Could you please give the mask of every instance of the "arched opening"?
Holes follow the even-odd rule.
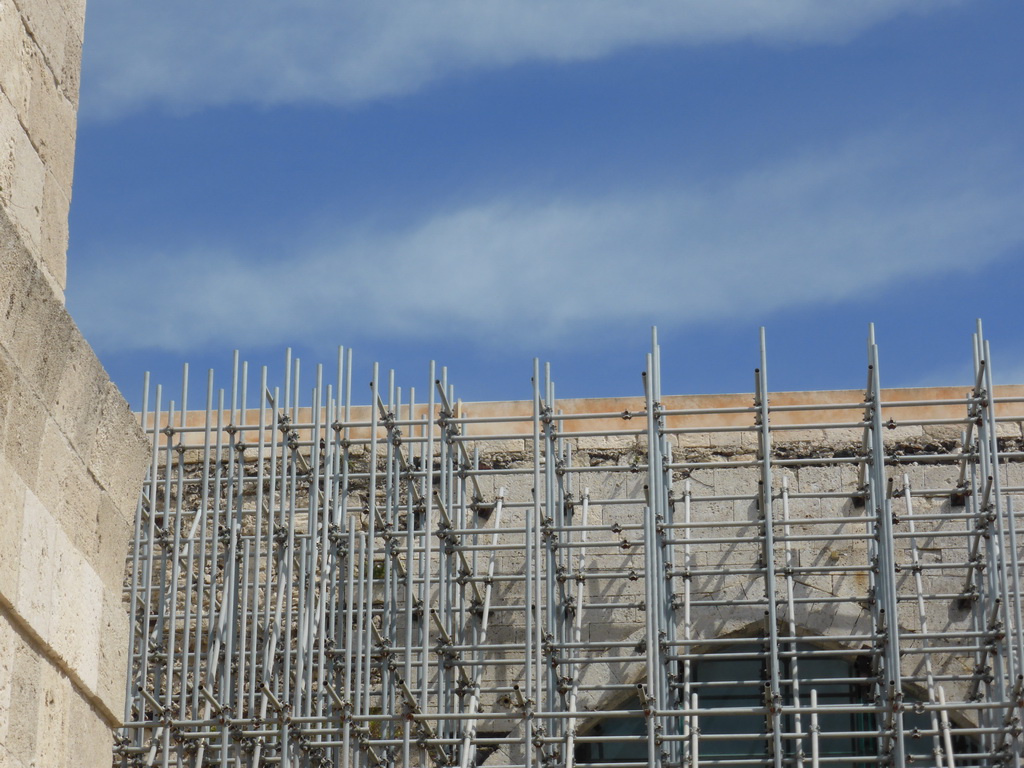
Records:
[[[808,644],[801,644],[780,658],[781,697],[783,705],[791,708],[798,697],[802,707],[809,707],[812,689],[816,692],[818,705],[834,711],[818,714],[819,754],[826,765],[844,768],[864,768],[876,764],[880,749],[869,658],[849,651],[829,650]],[[702,714],[698,720],[700,761],[716,765],[756,765],[771,752],[772,740],[764,712],[741,712],[765,707],[765,686],[771,678],[762,644],[738,643],[691,662],[688,681],[680,677],[680,692],[697,694]],[[578,764],[646,763],[647,741],[635,737],[648,733],[644,716],[599,720],[585,735],[601,738],[579,744],[574,755]],[[903,715],[906,754],[920,759],[932,757],[937,746],[931,714],[913,710],[916,699],[907,695]],[[810,716],[786,712],[782,717],[783,746],[787,764],[795,764],[799,755],[810,758]],[[956,755],[976,752],[976,745],[967,737],[955,734],[953,742]],[[635,695],[614,709],[642,709]],[[677,735],[685,732],[686,725],[680,717],[673,729]]]
[[[782,702],[792,705],[798,693],[801,706],[810,706],[811,689],[815,690],[820,707],[846,707],[845,711],[818,715],[821,756],[865,757],[879,752],[874,738],[854,734],[875,729],[875,714],[868,710],[872,694],[866,659],[829,653],[810,645],[799,645],[797,651],[801,657],[781,656],[780,667]],[[730,647],[722,653],[710,654],[692,665],[692,689],[699,697],[701,707],[712,710],[764,706],[765,685],[770,679],[767,658],[757,644],[743,644]],[[764,756],[769,743],[764,715],[743,715],[711,714],[700,718],[700,751],[706,757],[749,758]],[[785,714],[782,719],[783,733],[809,732],[809,722],[798,722],[794,714]],[[801,746],[798,739],[790,738],[782,742],[787,754],[796,754]]]

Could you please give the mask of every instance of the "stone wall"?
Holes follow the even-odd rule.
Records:
[[[146,457],[139,431],[126,405],[64,307],[65,268],[84,11],[82,0],[0,0],[0,479],[0,767],[109,766],[113,728],[122,720],[127,620],[121,595],[125,552]]]
[[[81,0],[1,0],[0,5],[0,205],[13,226],[15,233],[32,255],[46,283],[60,298],[64,293],[66,272],[67,222],[71,195],[85,3]]]
[[[378,408],[325,406],[262,409],[145,414],[154,463],[144,489],[132,567],[137,592],[131,681],[132,713],[118,752],[129,767],[152,759],[278,759],[309,768],[355,759],[354,765],[527,764],[524,740],[558,764],[572,736],[594,740],[608,718],[642,718],[637,686],[648,687],[663,733],[679,738],[681,704],[695,694],[710,700],[689,722],[721,717],[715,685],[686,669],[746,648],[747,658],[836,662],[857,679],[839,705],[858,707],[862,730],[882,708],[909,717],[901,730],[917,757],[933,748],[938,726],[921,735],[924,707],[942,708],[964,740],[971,729],[997,730],[1012,707],[1019,612],[1018,564],[1024,558],[1024,415],[1024,387],[962,388],[770,393],[763,409],[752,395],[670,396],[646,411],[642,398],[558,401],[549,408],[528,401],[414,408],[380,402]],[[802,707],[786,681],[777,694],[787,717]],[[728,737],[764,739],[748,720]],[[771,718],[761,689],[746,705]],[[976,747],[993,756],[1007,744],[990,739]],[[846,739],[833,720],[823,740]],[[963,740],[957,757],[976,748]]]

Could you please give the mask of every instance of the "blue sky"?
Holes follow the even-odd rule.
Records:
[[[533,356],[551,361],[560,396],[637,395],[651,324],[662,334],[665,393],[749,391],[758,354],[757,327],[767,326],[772,390],[862,387],[867,324],[876,322],[885,387],[967,383],[974,318],[982,317],[993,343],[997,381],[1024,382],[1024,338],[1018,309],[1024,280],[1024,56],[1020,42],[1024,5],[993,0],[631,0],[498,0],[238,2],[95,0],[88,9],[69,258],[68,307],[133,406],[140,406],[142,372],[173,385],[183,363],[227,374],[235,347],[253,364],[280,370],[288,345],[306,362],[332,362],[339,343],[354,349],[358,382],[375,359],[422,392],[429,359],[448,366],[458,394],[468,400],[529,398]]]

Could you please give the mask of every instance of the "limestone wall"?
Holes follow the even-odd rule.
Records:
[[[144,415],[153,450],[132,567],[138,594],[133,650],[132,715],[118,753],[132,767],[152,757],[256,760],[257,754],[310,767],[341,763],[347,744],[358,764],[441,765],[479,736],[474,760],[504,766],[525,764],[524,738],[557,762],[571,729],[590,740],[608,717],[640,716],[637,685],[648,686],[666,734],[677,736],[679,704],[694,694],[711,703],[688,718],[722,717],[714,686],[691,669],[736,650],[767,663],[773,637],[782,662],[813,657],[798,679],[809,684],[815,662],[838,662],[856,678],[847,699],[870,723],[887,696],[904,715],[912,755],[931,750],[938,727],[921,736],[920,717],[942,697],[958,734],[997,728],[1013,704],[1006,692],[1014,661],[1007,639],[1019,621],[1018,562],[1024,562],[1024,525],[1024,389],[996,386],[991,392],[961,388],[836,392],[770,393],[763,412],[752,395],[670,396],[648,414],[639,398],[559,401],[547,409],[525,402],[463,403],[429,412],[380,404],[377,409],[320,407]],[[783,680],[778,697],[787,716],[805,707]],[[451,753],[421,753],[419,741],[437,738]],[[761,740],[760,725],[728,735]],[[977,748],[993,754],[1003,748],[991,739]]]
[[[127,618],[121,599],[124,557],[145,457],[139,433],[124,401],[64,308],[65,264],[84,12],[82,0],[0,0],[0,767],[109,766],[113,732],[122,717]]]
[[[0,207],[12,223],[15,233],[35,260],[46,283],[61,298],[65,287],[68,209],[70,204],[85,3],[81,0],[1,0],[0,5]]]

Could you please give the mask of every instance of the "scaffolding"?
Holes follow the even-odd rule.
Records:
[[[974,382],[960,390],[882,390],[877,345],[869,338],[866,388],[855,392],[769,393],[764,336],[750,396],[663,397],[656,332],[644,367],[642,397],[613,401],[558,401],[549,366],[534,365],[530,401],[464,405],[432,363],[425,401],[373,367],[368,406],[353,406],[352,352],[340,351],[333,382],[319,365],[307,390],[289,353],[282,389],[236,360],[226,391],[207,377],[202,410],[190,410],[188,367],[177,404],[147,382],[142,421],[151,442],[151,468],[138,505],[126,584],[132,631],[124,726],[117,738],[114,763],[123,766],[271,766],[369,768],[388,766],[797,766],[1021,766],[1024,654],[1021,600],[1024,388],[993,388],[990,352],[979,326],[973,342]]]

